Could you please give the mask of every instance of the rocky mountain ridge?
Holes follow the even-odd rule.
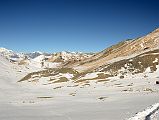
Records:
[[[114,60],[115,59],[121,60],[124,56],[125,57],[133,55],[137,55],[143,53],[147,51],[152,51],[150,50],[157,49],[159,46],[159,29],[157,29],[147,35],[136,39],[123,41],[104,50],[103,51],[96,54],[92,57],[84,61],[83,61],[79,64],[75,64],[74,67],[75,69],[79,70],[78,67],[79,66],[83,68],[83,71],[91,69],[95,69],[105,64],[105,65]]]
[[[62,65],[63,65],[67,64],[81,61],[90,57],[94,54],[93,53],[89,53],[75,52],[69,52],[65,51],[54,53],[50,54],[52,53],[45,53],[37,51],[36,52],[28,53],[18,53],[8,49],[4,48],[1,47],[0,50],[0,55],[4,57],[10,61],[10,62],[14,63],[18,63],[20,65],[26,65],[32,63],[32,62],[41,64],[42,65],[36,65],[39,67],[39,66],[44,67],[42,66],[48,67],[45,65],[43,65],[42,64],[47,63],[47,64],[58,63]]]
[[[157,29],[145,36],[136,39],[123,41],[104,50],[98,53],[93,54],[65,52],[61,52],[52,54],[40,54],[36,57],[32,59],[31,57],[25,56],[22,60],[18,61],[18,65],[26,65],[41,68],[41,70],[31,73],[30,73],[19,81],[20,82],[28,81],[31,82],[35,82],[44,81],[40,83],[47,85],[47,84],[51,84],[63,82],[68,82],[72,81],[74,83],[83,83],[91,81],[89,80],[101,81],[105,81],[111,77],[117,77],[121,79],[125,77],[139,74],[143,74],[143,77],[146,77],[150,73],[155,73],[159,71],[159,29]],[[12,53],[14,55],[12,51],[6,53]],[[2,52],[2,55],[7,55]]]
[[[63,57],[59,57],[62,55],[63,56],[67,53],[58,53],[47,59],[52,62],[60,62],[65,63],[62,67],[52,68],[29,74],[20,80],[21,82],[24,81],[36,82],[36,83],[43,80],[42,85],[44,81],[44,85],[65,82],[63,83],[72,82],[75,84],[88,83],[93,80],[95,81],[99,81],[103,82],[107,80],[111,77],[117,77],[121,79],[127,77],[132,77],[139,74],[143,74],[140,76],[146,77],[151,73],[156,73],[156,75],[159,71],[159,29],[158,29],[154,31],[145,36],[136,39],[123,41],[104,50],[91,56],[84,58],[86,59],[80,60],[75,60],[68,62],[64,61],[70,59],[72,60],[72,55],[71,58],[68,54],[67,58]]]

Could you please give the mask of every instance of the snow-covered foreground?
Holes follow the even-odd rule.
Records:
[[[130,120],[155,120],[159,118],[158,112],[159,108],[159,103],[157,103],[155,104],[141,112],[140,112],[135,116],[129,119]]]
[[[115,78],[111,78],[106,81],[97,83],[93,81],[88,84],[82,85],[76,85],[71,82],[65,83],[59,83],[47,85],[41,85],[24,82],[25,83],[17,83],[18,80],[25,75],[28,71],[24,69],[20,73],[18,69],[23,69],[10,64],[5,60],[1,58],[1,62],[0,83],[0,120],[82,120],[122,120],[127,119],[133,116],[138,112],[142,111],[149,106],[155,103],[159,103],[159,86],[155,84],[155,81],[159,79],[158,77],[159,73],[149,73],[146,78],[144,74],[142,74],[137,76],[129,77],[123,79]]]

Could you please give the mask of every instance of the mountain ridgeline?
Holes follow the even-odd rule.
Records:
[[[91,80],[100,81],[104,81],[110,77],[116,77],[123,78],[128,76],[132,76],[138,74],[143,74],[146,78],[147,73],[151,73],[159,71],[159,29],[157,29],[145,36],[135,39],[131,39],[123,41],[104,50],[100,52],[96,53],[90,53],[62,52],[50,54],[40,52],[28,53],[17,53],[7,49],[3,48],[0,49],[0,54],[7,59],[13,64],[17,64],[19,66],[32,67],[36,67],[41,69],[35,72],[32,72],[22,78],[19,82],[38,82],[43,79],[46,78],[45,84],[53,84],[63,82],[67,82],[71,81],[77,83],[87,82]]]

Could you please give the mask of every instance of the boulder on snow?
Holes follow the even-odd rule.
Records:
[[[156,81],[156,84],[159,84],[159,81]]]

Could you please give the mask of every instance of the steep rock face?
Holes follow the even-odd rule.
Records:
[[[147,35],[140,38],[139,38],[132,40],[127,40],[119,43],[110,47],[99,53],[98,53],[90,58],[84,61],[83,61],[79,64],[74,64],[74,68],[79,71],[81,72],[81,68],[82,68],[82,72],[85,71],[98,68],[99,67],[103,65],[106,65],[110,63],[111,62],[115,62],[115,60],[117,61],[121,60],[125,57],[128,57],[135,56],[142,53],[155,49],[157,49],[159,46],[159,29],[156,29],[156,30]]]

